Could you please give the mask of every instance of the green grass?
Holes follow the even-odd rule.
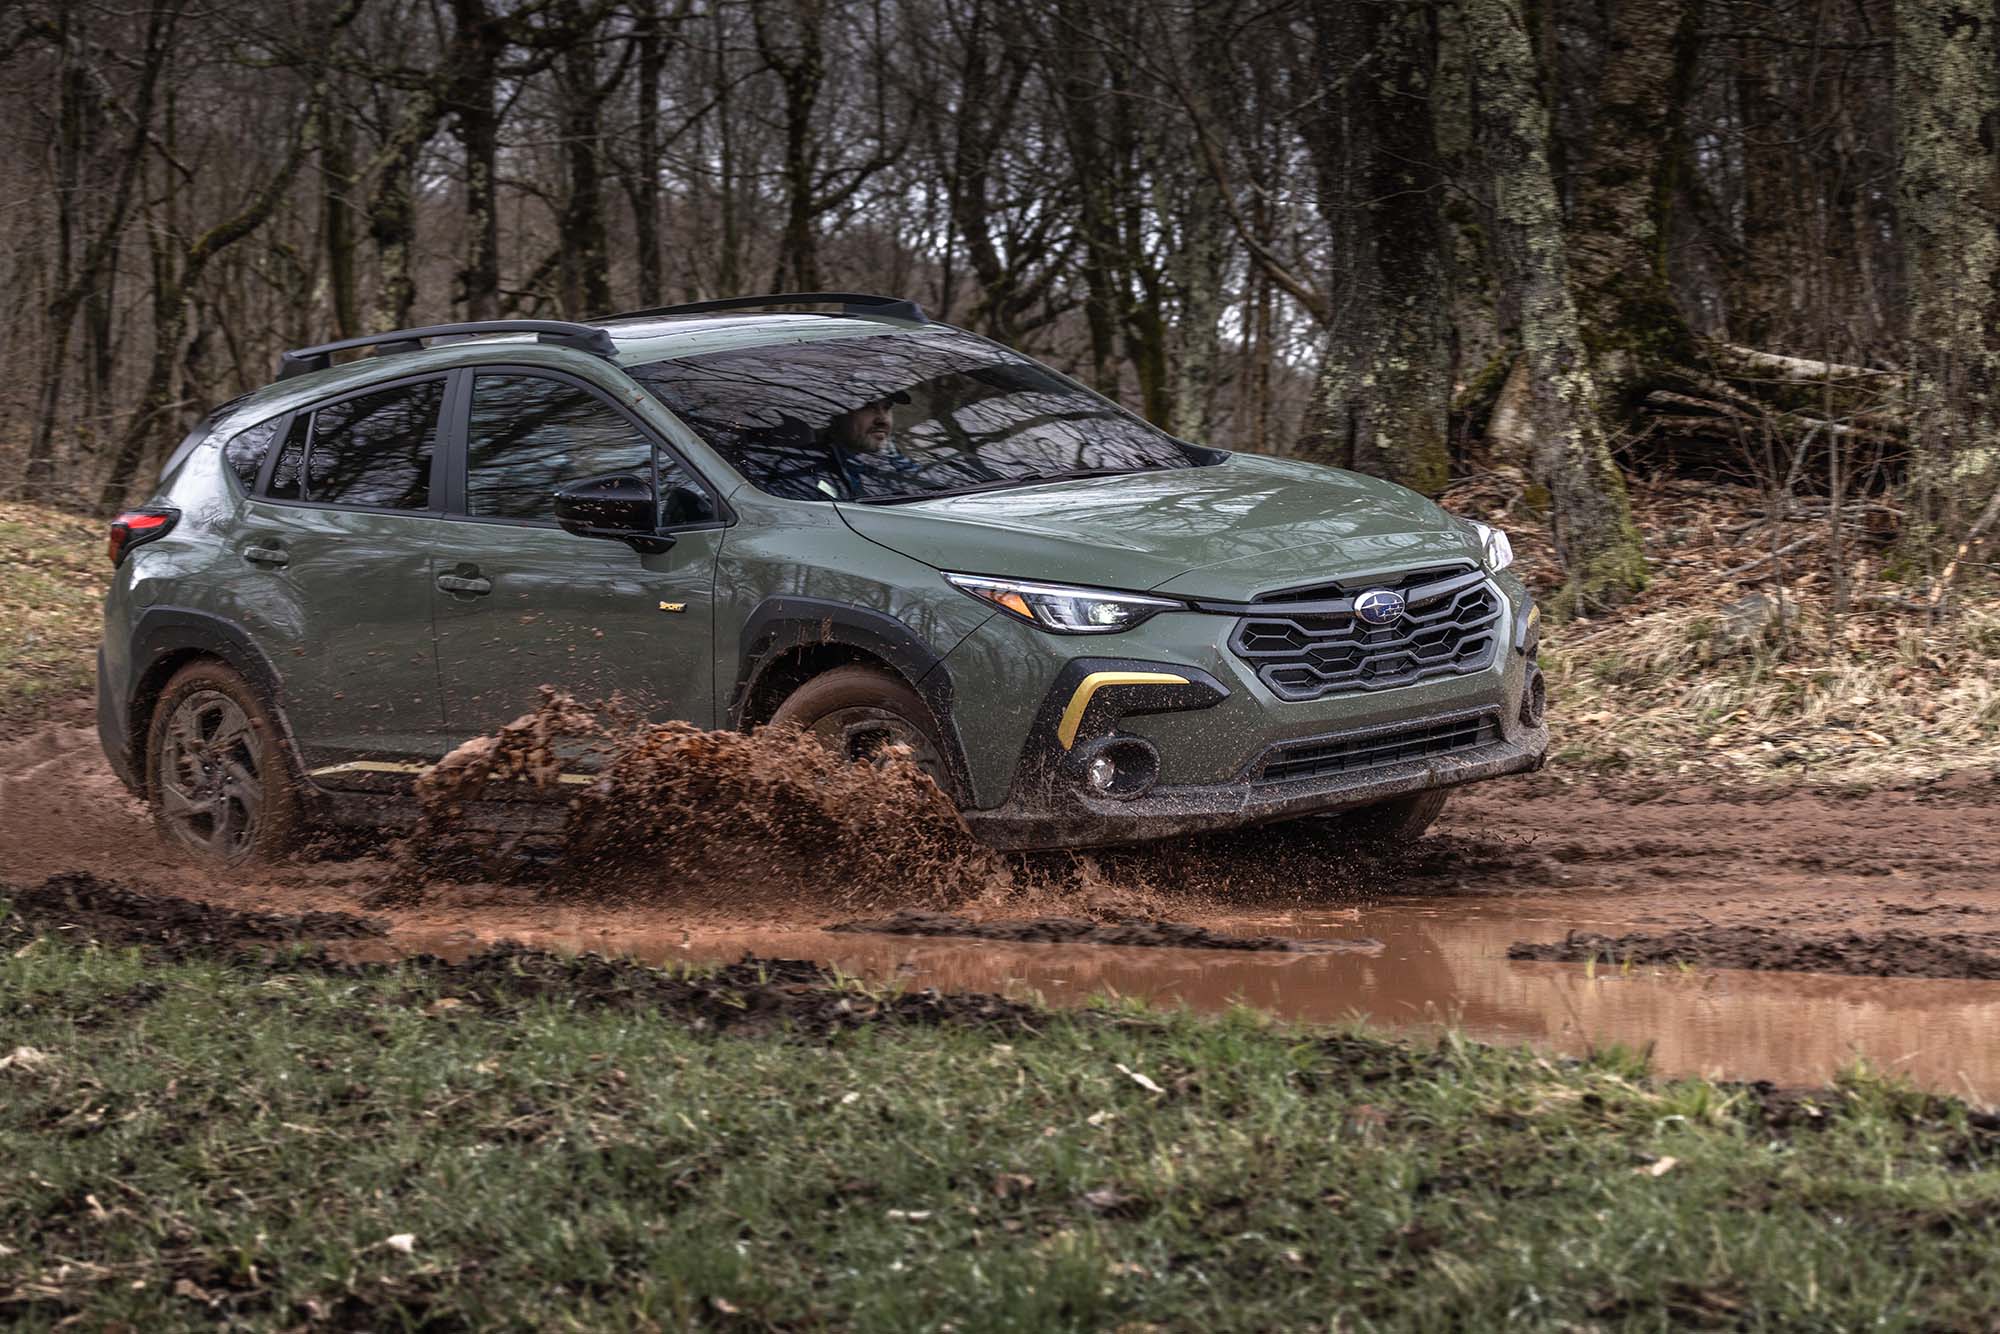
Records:
[[[149,961],[130,951],[82,950],[43,938],[0,964],[0,1323],[164,1329],[229,1319],[250,1327],[478,1328],[1229,1329],[1664,1328],[1983,1329],[2000,1305],[2000,1183],[1993,1138],[1958,1105],[1859,1076],[1777,1127],[1758,1094],[1697,1081],[1653,1084],[1626,1050],[1578,1065],[1448,1040],[1433,1048],[1273,1028],[1249,1016],[1054,1016],[1025,1036],[966,1026],[868,1026],[830,1038],[706,1035],[659,1011],[575,1004],[559,996],[453,995],[450,977],[412,965],[373,973]]]
[[[0,628],[0,720],[25,720],[86,693],[91,686],[108,567],[103,558],[103,530],[76,516],[34,505],[0,502]]]

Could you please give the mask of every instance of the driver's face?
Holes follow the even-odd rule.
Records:
[[[878,400],[862,406],[846,414],[844,419],[848,438],[859,448],[879,450],[887,446],[892,436],[894,424],[891,405],[885,400]]]

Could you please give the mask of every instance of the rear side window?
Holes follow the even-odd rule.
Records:
[[[589,391],[561,381],[524,374],[480,374],[475,378],[467,434],[466,512],[474,516],[522,521],[554,521],[553,493],[564,485],[587,478],[627,472],[653,479],[653,445],[634,424]]]
[[[267,453],[282,419],[274,419],[250,427],[234,435],[223,447],[225,460],[242,485],[246,493],[254,491]]]
[[[440,378],[387,388],[347,398],[295,417],[281,447],[266,494],[277,499],[400,510],[423,510],[429,507],[431,466],[445,381]]]

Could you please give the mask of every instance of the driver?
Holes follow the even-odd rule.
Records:
[[[894,407],[911,403],[908,393],[895,391],[864,402],[846,412],[835,415],[820,434],[824,443],[828,445],[851,495],[902,491],[908,488],[897,480],[923,470],[924,464],[902,452],[895,443]]]

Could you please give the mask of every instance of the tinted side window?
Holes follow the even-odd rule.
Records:
[[[467,512],[478,517],[553,521],[553,493],[562,485],[585,478],[624,472],[651,477],[653,446],[632,423],[588,391],[560,381],[520,374],[480,374],[475,378],[467,439]]]
[[[657,481],[659,501],[659,526],[664,529],[714,522],[719,518],[719,511],[707,488],[675,457],[661,450],[656,456]]]
[[[250,427],[234,435],[223,447],[226,463],[238,478],[246,492],[254,491],[265,458],[281,420],[274,419]]]
[[[311,434],[312,415],[302,411],[294,417],[281,446],[265,494],[273,499],[303,500],[304,461]]]
[[[303,498],[309,501],[405,510],[427,509],[435,430],[446,381],[433,379],[350,397],[315,411],[306,461]]]

